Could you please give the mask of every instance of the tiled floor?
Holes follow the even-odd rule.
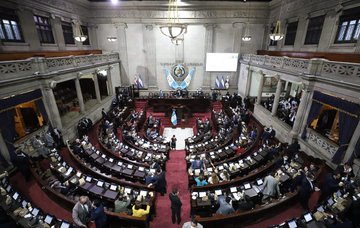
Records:
[[[169,128],[165,127],[163,132],[163,136],[169,139],[170,139],[174,134],[177,139],[176,148],[176,150],[181,150],[185,149],[185,139],[194,135],[193,128]]]

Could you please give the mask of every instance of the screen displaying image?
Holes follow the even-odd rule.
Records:
[[[69,228],[70,226],[70,224],[66,222],[62,222],[61,226],[59,227],[62,228]]]
[[[304,215],[304,218],[306,222],[308,222],[312,221],[312,217],[311,213],[308,213]]]
[[[48,214],[45,218],[44,222],[50,225],[52,223],[53,217],[49,215]]]
[[[235,72],[237,71],[238,61],[238,53],[207,53],[206,56],[206,71],[209,72]]]
[[[39,209],[35,208],[34,207],[31,213],[33,216],[37,216],[39,212]]]
[[[244,187],[246,190],[251,188],[251,185],[248,183],[244,185]]]
[[[289,222],[288,223],[289,228],[297,228],[297,225],[295,220],[293,220]]]

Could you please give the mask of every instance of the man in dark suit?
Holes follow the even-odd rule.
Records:
[[[155,190],[160,193],[161,193],[162,197],[166,192],[166,185],[165,172],[164,172],[161,170],[157,170],[157,174],[155,184],[154,182],[155,186]]]
[[[169,194],[169,198],[171,202],[172,218],[172,222],[174,225],[177,221],[177,224],[180,224],[181,220],[181,209],[182,203],[178,195],[179,193],[177,188],[173,188],[172,193]]]
[[[87,227],[87,224],[90,220],[90,212],[92,208],[92,206],[88,197],[86,196],[80,196],[79,200],[75,205],[72,210],[72,216],[74,223],[75,227]]]
[[[19,150],[16,151],[16,155],[17,155],[15,159],[14,160],[14,165],[18,168],[21,173],[25,178],[26,182],[27,182],[30,180],[31,176],[31,174],[29,166],[29,160],[28,155],[23,152],[23,151],[19,149]]]
[[[330,196],[340,188],[338,187],[341,187],[345,184],[342,182],[340,182],[341,175],[340,173],[335,171],[334,173],[327,173],[323,181],[321,190],[321,194],[319,198],[318,203],[320,203],[324,200]]]
[[[91,214],[91,220],[94,221],[95,221],[96,227],[97,228],[103,228],[108,227],[107,224],[107,217],[105,213],[104,208],[102,204],[99,200],[96,200],[93,205],[94,207],[94,209]]]
[[[309,209],[308,202],[311,196],[312,192],[316,191],[320,191],[319,190],[313,183],[314,177],[311,173],[307,173],[302,179],[300,186],[299,193],[299,197],[300,203],[304,210],[308,211]]]

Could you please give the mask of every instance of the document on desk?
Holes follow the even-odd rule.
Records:
[[[70,175],[73,170],[73,169],[74,168],[70,167],[65,174],[65,176],[66,176]]]
[[[236,193],[232,193],[233,197],[238,201],[240,200],[240,196]]]
[[[206,196],[206,192],[199,192],[199,197],[201,198]]]
[[[146,197],[148,193],[147,191],[143,190],[141,190],[140,193],[140,195]]]

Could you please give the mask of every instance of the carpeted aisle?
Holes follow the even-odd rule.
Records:
[[[167,161],[166,166],[167,193],[163,197],[159,194],[157,195],[156,204],[156,209],[157,217],[150,223],[150,227],[164,228],[175,227],[181,227],[184,222],[189,221],[190,217],[190,194],[188,190],[188,177],[186,167],[185,154],[187,153],[183,150],[170,151],[170,159]],[[171,217],[170,201],[168,195],[172,190],[175,185],[179,190],[179,196],[182,202],[182,211],[181,215],[182,217],[182,221],[180,225],[172,224]]]

